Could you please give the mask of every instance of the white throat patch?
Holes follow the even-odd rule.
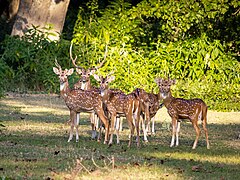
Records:
[[[101,96],[103,97],[105,95],[105,91],[101,91]]]
[[[60,85],[60,91],[62,91],[65,87],[65,83],[61,84]]]
[[[165,93],[161,93],[161,97],[164,99],[168,98],[167,97]]]
[[[81,83],[81,88],[82,90],[86,90],[85,87],[86,87],[86,83]]]

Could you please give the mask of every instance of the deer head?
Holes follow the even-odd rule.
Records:
[[[65,69],[64,72],[61,67],[58,63],[56,59],[55,62],[55,64],[57,67],[58,68],[54,67],[53,68],[54,73],[58,75],[60,82],[60,91],[61,91],[65,88],[67,87],[65,86],[69,84],[67,84],[68,80],[68,76],[70,76],[74,71],[74,69],[72,68],[68,70],[69,69]]]
[[[112,73],[113,75],[113,72],[109,74],[104,78],[103,76],[99,76],[96,74],[94,74],[94,78],[100,83],[100,90],[101,96],[107,95],[105,94],[108,92],[106,92],[108,89],[108,84],[114,80],[115,80],[115,76],[111,76]]]
[[[75,66],[76,70],[76,72],[80,75],[80,79],[79,81],[81,84],[81,89],[87,90],[85,89],[87,89],[91,86],[90,83],[90,76],[94,74],[98,69],[102,67],[105,62],[106,58],[107,50],[107,45],[106,47],[105,56],[104,54],[104,59],[100,64],[100,65],[93,68],[90,68],[86,69],[80,66],[79,67],[76,63],[77,57],[77,55],[74,60],[72,57],[72,45],[73,45],[71,42],[70,51],[70,57],[74,66]]]
[[[171,96],[171,92],[170,88],[172,84],[173,86],[176,82],[175,78],[174,80],[168,79],[156,78],[155,81],[159,87],[160,93],[161,98],[166,99],[166,98]]]

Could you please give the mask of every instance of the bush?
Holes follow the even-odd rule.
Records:
[[[222,5],[220,1],[216,4],[226,7],[225,11],[217,9],[215,2],[206,2],[200,6],[196,5],[195,1],[175,3],[176,2],[148,1],[143,0],[135,6],[125,2],[119,1],[112,3],[103,10],[98,7],[97,0],[86,4],[86,8],[80,8],[74,31],[75,52],[83,57],[79,64],[91,66],[98,63],[99,59],[104,56],[104,48],[107,43],[108,47],[108,54],[106,62],[100,73],[105,75],[114,70],[116,78],[112,85],[115,88],[119,88],[127,93],[138,87],[143,88],[149,92],[159,92],[154,80],[157,76],[165,78],[171,77],[178,80],[183,86],[177,84],[178,90],[173,92],[181,97],[190,98],[199,97],[206,101],[210,109],[223,110],[239,110],[239,93],[240,65],[237,60],[235,52],[228,51],[229,47],[229,43],[223,43],[224,39],[219,36],[214,37],[212,32],[221,34],[221,28],[211,29],[217,23],[215,22],[227,18],[223,16],[236,8],[236,0],[231,3],[227,2]],[[188,89],[184,91],[186,84]],[[236,20],[235,16],[232,20]]]
[[[68,49],[70,44],[69,41],[62,40],[58,42],[50,41],[47,37],[47,33],[43,33],[35,27],[33,27],[21,38],[18,37],[6,36],[5,40],[1,43],[3,53],[1,56],[0,61],[1,67],[0,71],[2,88],[0,92],[7,91],[16,91],[20,92],[35,91],[54,92],[58,91],[59,87],[58,80],[53,72],[52,68],[54,65],[56,58],[63,68],[69,67],[70,63],[69,58],[69,53]]]

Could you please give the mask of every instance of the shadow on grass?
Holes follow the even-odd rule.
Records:
[[[58,115],[57,116],[56,111],[52,112],[40,112],[38,111],[29,113],[25,113],[21,111],[21,107],[17,106],[16,107],[7,105],[3,103],[0,102],[0,115],[1,115],[0,119],[1,121],[12,122],[18,122],[22,120],[26,121],[26,122],[45,123],[66,123],[69,119],[69,115]],[[90,116],[86,113],[81,113],[80,117],[81,121],[80,124],[87,125],[85,124],[90,124],[89,117]],[[68,113],[68,109],[66,108],[62,110]],[[60,112],[61,112],[61,109],[57,111]]]
[[[238,172],[240,168],[240,141],[239,136],[240,124],[209,124],[208,127],[211,150],[207,150],[203,129],[198,144],[196,151],[191,149],[195,138],[195,131],[190,123],[182,123],[180,135],[180,143],[179,147],[170,148],[171,131],[163,128],[162,123],[156,122],[156,135],[149,137],[149,143],[145,143],[141,142],[141,147],[137,149],[135,141],[130,149],[127,147],[129,130],[125,120],[124,127],[124,131],[120,133],[120,145],[113,144],[111,147],[90,139],[90,123],[87,116],[83,116],[80,122],[80,138],[78,144],[74,140],[68,144],[69,126],[62,125],[69,119],[69,115],[59,115],[53,112],[32,112],[28,114],[23,114],[19,106],[11,106],[0,102],[0,121],[7,125],[0,133],[0,177],[9,177],[15,179],[19,178],[34,179],[41,179],[53,176],[60,173],[71,173],[76,164],[76,159],[80,159],[86,168],[91,172],[100,169],[93,164],[92,156],[100,167],[105,167],[111,157],[115,157],[115,169],[123,170],[129,168],[140,174],[150,172],[155,175],[154,179],[168,179],[173,176],[182,179],[239,179]],[[106,176],[114,177],[115,172],[109,165]],[[67,111],[58,107],[63,107],[58,103],[57,111]],[[34,100],[27,104],[35,105]],[[130,178],[135,179],[134,173]],[[92,178],[90,173],[88,180]],[[22,122],[27,125],[21,126]],[[113,141],[116,142],[115,136]]]
[[[186,124],[182,128],[182,134],[180,140],[180,147],[169,148],[170,138],[170,131],[165,130],[157,131],[156,136],[149,137],[150,142],[146,144],[142,144],[141,148],[136,148],[135,142],[130,149],[127,146],[128,142],[127,135],[122,135],[121,145],[114,145],[110,147],[92,140],[90,140],[90,136],[80,133],[80,138],[78,143],[73,141],[69,143],[67,141],[68,132],[64,135],[36,134],[33,131],[13,133],[6,135],[2,134],[0,138],[1,161],[0,166],[3,169],[1,173],[6,173],[10,178],[20,174],[23,178],[27,176],[32,172],[37,173],[32,177],[44,177],[45,174],[49,174],[53,171],[58,173],[67,171],[69,173],[74,166],[76,159],[81,159],[83,164],[92,172],[99,168],[93,165],[92,158],[93,154],[96,162],[101,167],[105,166],[103,162],[114,156],[115,160],[116,169],[120,168],[131,168],[138,169],[143,168],[143,171],[154,171],[154,169],[160,169],[164,170],[165,174],[159,174],[160,177],[166,178],[172,174],[174,174],[182,178],[193,179],[219,179],[223,178],[228,179],[237,178],[240,165],[239,161],[232,160],[239,157],[239,152],[228,146],[222,146],[220,147],[213,145],[210,150],[206,150],[204,135],[200,140],[196,150],[191,149],[195,134],[190,128],[191,124]],[[240,128],[232,125],[210,125],[209,130],[212,135],[219,134],[216,131],[222,130]],[[227,137],[223,133],[220,140],[213,140],[221,142],[221,139],[226,140],[232,136]],[[19,168],[27,165],[29,174],[26,173],[26,169]],[[183,133],[191,134],[194,136],[188,136]],[[160,127],[159,122],[155,126]],[[12,172],[16,173],[11,176]]]

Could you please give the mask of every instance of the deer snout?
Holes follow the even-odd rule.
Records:
[[[87,81],[87,79],[86,78],[82,78],[82,83],[86,83]]]
[[[105,88],[101,86],[100,89],[99,94],[103,97],[105,94]]]
[[[168,97],[168,93],[162,92],[160,94],[163,99],[166,99]]]
[[[66,81],[66,79],[62,77],[60,77],[59,82],[60,80],[60,85],[65,83]]]

